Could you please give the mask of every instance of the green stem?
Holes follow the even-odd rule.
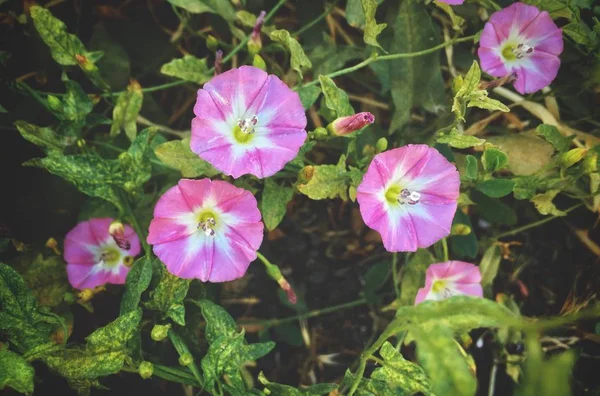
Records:
[[[27,84],[22,81],[17,83],[17,86],[25,90],[30,95],[48,111],[53,114],[53,112],[50,108],[47,101],[41,97],[37,91],[33,89]]]
[[[172,382],[201,387],[201,384],[198,384],[195,378],[184,372],[180,370],[173,368],[156,364],[153,363],[154,370],[152,375]],[[132,367],[124,366],[122,369],[122,371],[133,373],[138,373],[137,369]]]
[[[399,260],[398,253],[394,252],[392,258],[392,276],[393,278],[394,288],[396,295],[396,299],[400,299],[400,287],[399,282],[400,282],[399,278],[398,263]]]
[[[367,299],[363,298],[358,300],[330,307],[316,310],[294,316],[289,317],[280,319],[274,319],[258,321],[242,321],[238,323],[241,325],[261,325],[265,327],[272,327],[277,326],[284,323],[292,322],[303,319],[306,319],[323,315],[363,305],[367,303]]]
[[[292,34],[292,36],[298,36],[305,32],[324,18],[331,13],[331,11],[335,8],[337,1],[338,0],[336,0],[321,14],[316,18],[302,27],[302,28]]]
[[[518,234],[522,232],[542,225],[555,219],[564,216],[553,215],[531,223],[500,234],[493,238],[497,240],[506,237]],[[580,203],[565,210],[564,213],[568,213],[578,208],[584,204]]]
[[[190,350],[182,339],[171,329],[168,333],[170,340],[180,356],[180,357],[186,354],[192,356]],[[192,361],[187,367],[193,375],[200,386],[203,387],[204,382],[203,381],[202,376],[195,362],[196,361]]]
[[[139,238],[144,250],[146,256],[151,257],[151,251],[150,247],[147,242],[145,237],[146,233],[143,232],[141,227],[130,205],[128,197],[126,193],[121,193],[120,196],[123,206],[125,210],[125,214],[129,219],[130,222]]]
[[[444,262],[447,262],[449,259],[449,253],[448,249],[447,238],[444,237],[442,240],[443,256]]]
[[[477,36],[473,35],[460,38],[456,38],[427,49],[415,52],[407,53],[402,53],[379,56],[371,57],[353,66],[346,68],[327,74],[326,76],[332,78],[353,72],[367,66],[368,65],[375,62],[387,60],[392,60],[416,57],[426,55],[437,51],[454,44],[473,40]],[[301,88],[319,84],[319,80],[317,79],[300,86],[303,87]]]

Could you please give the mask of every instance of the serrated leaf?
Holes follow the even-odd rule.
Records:
[[[503,197],[509,194],[513,191],[515,184],[514,180],[504,179],[492,179],[486,180],[477,183],[476,188],[483,193],[488,196],[494,198],[498,198]]]
[[[414,304],[418,289],[424,286],[425,282],[425,273],[430,264],[434,263],[435,259],[431,253],[426,249],[419,249],[410,259],[404,268],[400,288],[400,297],[398,302],[400,306]]]
[[[170,62],[165,64],[161,67],[160,72],[166,75],[172,76],[183,80],[193,82],[198,84],[202,84],[211,79],[212,76],[209,74],[209,70],[205,58],[200,59],[192,55],[188,54],[181,58],[171,60]]]
[[[378,4],[377,0],[361,0],[362,7],[364,12],[365,22],[364,33],[363,38],[366,44],[377,47],[383,49],[377,40],[377,36],[387,27],[387,23],[377,24],[375,16]]]
[[[481,284],[484,290],[486,297],[492,297],[492,284],[497,275],[502,258],[500,250],[496,244],[493,244],[487,248],[480,262],[479,266],[481,274]]]
[[[302,389],[298,389],[291,386],[270,382],[265,376],[263,372],[260,372],[258,378],[259,382],[265,386],[271,396],[322,396],[334,391],[339,387],[335,384],[316,384]]]
[[[185,325],[184,315],[182,318],[181,312],[183,305],[183,301],[187,294],[191,280],[187,279],[183,279],[173,275],[163,268],[162,275],[158,285],[155,290],[150,293],[150,299],[146,304],[147,308],[164,312],[168,316],[181,326]]]
[[[7,349],[9,348],[5,345],[0,348],[0,391],[8,387],[9,387],[20,393],[32,394],[34,389],[34,376],[35,372],[32,366],[27,363],[21,356]]]
[[[270,231],[276,228],[282,220],[286,213],[287,204],[291,201],[294,192],[293,188],[278,185],[276,182],[269,178],[265,180],[264,188],[260,203],[260,208],[266,228]]]
[[[301,80],[303,77],[303,70],[307,70],[311,68],[312,64],[310,60],[306,55],[302,47],[297,40],[290,36],[290,34],[287,30],[282,29],[276,30],[270,33],[270,39],[281,44],[291,53],[291,65],[292,69],[296,70],[300,76]]]
[[[477,160],[474,156],[470,155],[466,155],[465,166],[465,176],[467,180],[473,181],[477,179],[478,173],[478,164]]]
[[[395,108],[389,132],[390,134],[400,129],[409,121],[411,109],[422,106],[428,111],[436,113],[446,106],[445,90],[440,67],[440,58],[438,52],[422,56],[389,61],[392,100]],[[428,49],[440,43],[441,34],[438,27],[431,18],[424,3],[413,1],[402,1],[400,5],[392,25],[393,32],[392,43],[390,47],[390,53],[410,53]]]
[[[56,134],[51,128],[41,127],[28,123],[25,121],[16,121],[15,126],[24,138],[32,143],[50,150],[54,150],[61,151],[71,143],[66,139]]]
[[[544,215],[565,216],[567,213],[558,209],[552,202],[556,195],[560,193],[560,190],[552,189],[554,190],[549,190],[542,194],[535,195],[531,200],[540,214]]]
[[[180,140],[175,140],[163,143],[156,147],[154,151],[157,157],[166,165],[181,172],[183,177],[195,178],[201,176],[212,177],[220,173],[207,162],[203,160],[196,154],[191,151],[190,146],[190,138]]]
[[[566,137],[562,135],[556,127],[552,125],[542,124],[537,127],[535,131],[536,135],[543,137],[547,141],[552,144],[557,151],[562,153],[566,151],[570,148],[571,144],[572,138]]]
[[[308,110],[316,101],[321,93],[321,89],[317,86],[313,85],[314,86],[300,87],[297,91],[299,96],[302,104],[305,110]]]
[[[52,56],[57,63],[64,66],[77,65],[80,63],[76,60],[76,55],[86,55],[86,50],[82,42],[74,35],[68,33],[65,24],[61,21],[53,16],[50,11],[42,7],[35,5],[30,8],[31,15],[34,25],[40,36],[49,48]]]
[[[121,93],[113,110],[113,121],[110,132],[111,136],[117,136],[123,129],[128,137],[132,142],[135,139],[137,132],[136,120],[143,103],[143,95],[140,84],[132,79],[126,90]]]
[[[144,256],[135,261],[128,274],[127,275],[125,286],[125,291],[121,300],[120,313],[122,315],[137,309],[140,301],[141,295],[148,287],[152,278],[152,273],[153,263],[156,259],[146,256]]]
[[[476,146],[481,145],[486,142],[484,139],[480,139],[474,136],[459,133],[456,129],[452,129],[450,133],[446,135],[443,135],[437,138],[437,143],[447,144],[452,147],[460,149],[470,148]]]
[[[429,329],[425,331],[417,325],[411,329],[411,333],[415,338],[417,345],[417,356],[418,360],[431,380],[435,394],[451,396],[470,396],[475,395],[477,387],[477,381],[475,376],[470,370],[469,366],[464,356],[460,352],[451,332],[443,327]],[[443,359],[440,359],[440,353],[443,353]]]
[[[138,328],[142,315],[141,310],[137,309],[119,317],[107,325],[96,330],[86,338],[87,342],[85,346],[67,349],[50,354],[42,358],[49,367],[65,378],[73,380],[90,380],[119,372],[128,356],[127,343],[134,335]]]
[[[326,199],[331,199],[339,197],[344,200],[348,200],[348,188],[352,181],[352,172],[347,171],[345,162],[346,158],[343,154],[337,165],[330,165],[308,166],[303,169],[297,187],[300,192],[315,200]]]
[[[337,87],[332,79],[320,74],[319,79],[327,108],[334,112],[334,118],[352,115],[354,114],[354,110],[350,103],[348,96],[345,91]]]
[[[44,314],[39,312],[37,303],[34,296],[27,286],[23,278],[12,268],[0,262],[0,332],[8,337],[14,344],[18,345],[25,350],[29,350],[39,345],[49,342],[49,338],[52,328]]]
[[[167,0],[172,4],[182,8],[192,13],[198,14],[203,13],[212,13],[220,16],[229,22],[233,22],[236,17],[235,9],[233,7],[230,1],[224,0]]]
[[[499,170],[503,168],[507,165],[508,161],[508,156],[503,152],[495,148],[490,147],[485,150],[481,158],[482,164],[485,171],[489,173]]]

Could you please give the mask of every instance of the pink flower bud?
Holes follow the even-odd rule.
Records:
[[[254,27],[247,45],[248,45],[248,49],[251,55],[253,56],[259,52],[262,47],[261,33],[261,29],[266,15],[266,11],[261,11],[259,15],[256,20]]]
[[[223,61],[223,53],[221,50],[217,50],[215,55],[214,70],[214,76],[218,75],[222,73]]]
[[[339,136],[344,136],[361,129],[374,122],[374,115],[369,112],[362,112],[351,116],[343,117],[338,118],[328,125],[327,128],[331,134]]]

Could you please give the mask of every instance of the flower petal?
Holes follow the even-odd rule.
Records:
[[[517,78],[514,84],[516,90],[522,94],[533,93],[549,85],[555,79],[560,67],[560,59],[554,55],[539,51],[534,51],[529,57],[528,62],[516,69]]]

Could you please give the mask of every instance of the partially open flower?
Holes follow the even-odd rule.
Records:
[[[256,200],[250,192],[223,181],[212,181],[208,179],[193,180],[183,179],[160,197],[155,207],[147,241],[153,245],[153,250],[172,274],[186,279],[197,278],[204,282],[224,282],[243,277],[250,263],[256,259],[258,250],[263,238],[263,225]]]
[[[373,123],[375,119],[373,115],[369,112],[362,112],[350,116],[342,117],[338,118],[329,124],[326,128],[334,135],[339,136],[343,136],[359,130]]]
[[[284,167],[286,163],[294,159],[307,136],[305,129],[307,121],[304,110],[297,93],[293,91],[278,78],[252,66],[243,66],[220,74],[208,82],[199,90],[194,112],[196,116],[192,122],[191,150],[222,172],[237,178],[245,174],[252,174],[259,178],[263,178],[273,175]]]
[[[457,295],[468,295],[476,297],[483,297],[483,290],[481,284],[481,274],[479,269],[476,265],[460,261],[449,261],[442,263],[438,263],[430,265],[426,272],[426,276],[425,287],[419,289],[416,298],[415,305],[427,300],[439,301]]]
[[[115,284],[124,284],[134,257],[140,253],[140,243],[138,237],[130,226],[117,227],[122,233],[119,238],[120,245],[110,231],[111,225],[115,219],[107,218],[98,218],[80,223],[67,234],[64,243],[64,258],[67,263],[67,273],[70,284],[77,289],[91,289],[108,283]]]
[[[356,191],[362,217],[366,224],[381,234],[385,249],[391,252],[412,251],[430,246],[450,233],[452,221],[456,211],[460,183],[459,174],[455,166],[448,161],[436,150],[426,145],[408,145],[403,147],[376,154]]]
[[[559,55],[563,52],[563,44],[562,31],[556,26],[547,11],[541,11],[534,6],[521,3],[515,3],[510,6],[493,14],[485,26],[480,39],[480,47],[478,51],[482,69],[489,74],[498,77],[503,77],[514,74],[516,78],[514,85],[516,90],[522,94],[535,92],[547,86],[556,78],[560,65]]]
[[[256,20],[255,25],[252,32],[247,44],[250,55],[253,56],[259,52],[262,47],[261,30],[266,15],[266,11],[261,11],[259,15]]]

